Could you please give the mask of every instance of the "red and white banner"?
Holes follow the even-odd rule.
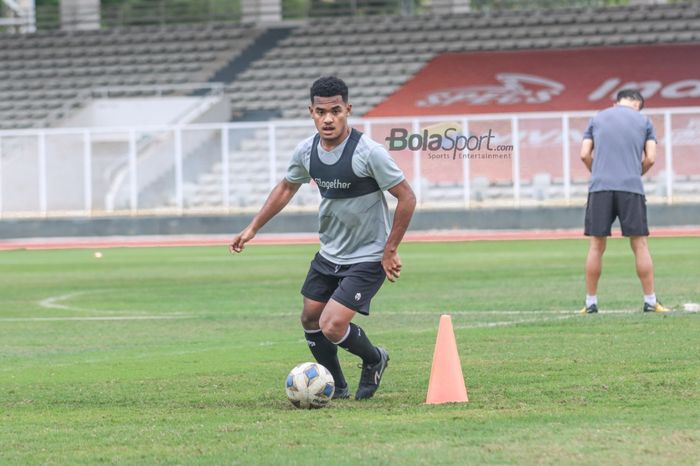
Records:
[[[676,45],[630,46],[596,48],[496,52],[447,53],[437,56],[396,92],[368,113],[367,117],[421,115],[438,115],[551,111],[594,110],[609,107],[619,89],[639,88],[647,100],[646,107],[700,106],[700,44],[680,44]]]

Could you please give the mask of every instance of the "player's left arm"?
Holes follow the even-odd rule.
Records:
[[[410,223],[416,204],[416,198],[412,189],[406,180],[404,180],[388,190],[398,201],[394,216],[392,227],[388,238],[385,247],[382,260],[382,265],[389,281],[393,282],[400,277],[400,273],[402,265],[398,252],[398,248]]]
[[[382,266],[389,281],[393,282],[400,277],[401,263],[397,250],[408,227],[416,205],[416,198],[411,187],[405,179],[404,175],[388,152],[383,146],[377,145],[369,152],[365,163],[359,165],[362,170],[357,176],[368,176],[373,177],[381,189],[390,193],[398,200],[391,229],[385,246],[382,261]]]

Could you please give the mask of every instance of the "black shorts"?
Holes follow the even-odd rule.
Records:
[[[343,305],[359,313],[369,315],[370,302],[382,285],[386,277],[381,262],[363,262],[354,264],[340,265],[333,263],[317,253],[311,262],[308,274],[301,290],[301,294],[310,299],[321,302],[328,302],[331,298]]]
[[[619,220],[623,236],[649,236],[645,195],[621,191],[599,191],[589,193],[586,209],[584,235],[602,237],[611,235],[611,228],[616,216]]]

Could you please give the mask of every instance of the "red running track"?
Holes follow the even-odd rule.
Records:
[[[233,235],[210,235],[188,236],[173,235],[165,236],[136,236],[26,239],[0,240],[0,250],[17,250],[76,249],[96,249],[130,247],[172,247],[195,246],[227,246],[232,239]],[[490,230],[407,232],[404,241],[409,242],[493,241],[528,240],[585,239],[580,229],[571,230]],[[317,234],[259,234],[249,245],[311,244],[319,243]],[[700,227],[674,227],[652,228],[651,237],[700,237]],[[619,237],[621,233],[617,232],[612,236]]]

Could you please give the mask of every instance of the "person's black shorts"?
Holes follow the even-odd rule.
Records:
[[[370,307],[370,302],[382,285],[386,277],[381,262],[364,262],[346,265],[339,265],[332,262],[317,253],[311,262],[309,271],[300,293],[310,299],[321,302],[328,302],[331,298],[343,305],[357,312],[368,315]]]
[[[619,220],[623,236],[649,236],[647,220],[646,200],[642,194],[620,191],[599,191],[589,193],[586,209],[584,235],[602,237],[611,235],[611,228],[616,216]]]

